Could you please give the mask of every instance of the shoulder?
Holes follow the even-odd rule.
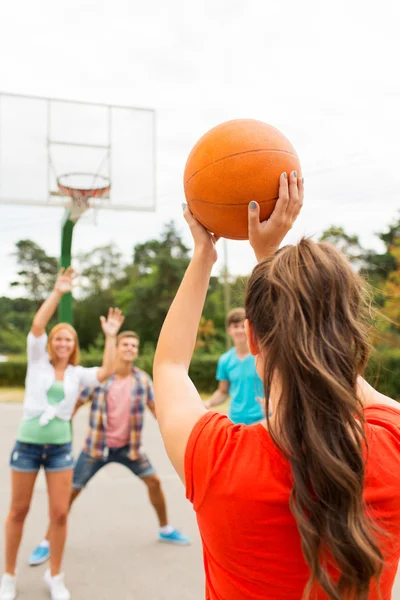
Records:
[[[150,375],[148,373],[141,369],[135,366],[134,368],[133,366],[132,372],[133,376],[142,383],[149,385],[152,385],[152,379]]]
[[[364,408],[364,416],[368,425],[381,430],[381,431],[385,430],[397,436],[400,443],[400,402],[399,404],[399,408],[382,404],[375,404]]]
[[[235,353],[235,348],[233,347],[223,354],[220,357],[218,362],[222,364],[225,364],[235,359],[236,354]]]
[[[209,410],[195,425],[190,435],[185,452],[185,477],[187,498],[194,504],[196,512],[205,498],[212,482],[217,486],[226,486],[226,474],[230,472],[230,479],[235,476],[241,478],[243,473],[243,467],[253,477],[260,464],[265,464],[267,454],[274,451],[272,444],[268,442],[268,436],[262,426],[248,426],[234,423],[224,415]]]

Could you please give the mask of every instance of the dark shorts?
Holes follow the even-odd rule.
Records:
[[[63,444],[50,444],[46,445],[25,443],[17,441],[12,451],[10,459],[10,466],[13,471],[31,473],[38,472],[42,466],[46,472],[59,472],[73,469],[74,463],[71,443]]]
[[[108,457],[104,458],[94,458],[82,451],[79,456],[74,469],[73,480],[73,489],[83,489],[92,477],[103,467],[111,463],[116,463],[124,465],[135,475],[140,478],[144,478],[156,474],[155,470],[146,455],[142,454],[140,458],[136,460],[131,460],[128,455],[129,453],[129,445],[121,448],[110,448]]]

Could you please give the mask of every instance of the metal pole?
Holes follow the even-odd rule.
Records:
[[[227,241],[224,237],[223,241],[224,255],[223,277],[224,289],[224,298],[225,314],[226,318],[231,308],[231,291],[229,279],[228,256],[228,246]],[[230,337],[226,332],[226,347],[228,350],[231,346],[231,341]]]
[[[75,222],[70,220],[70,210],[67,209],[62,223],[61,238],[61,251],[60,264],[62,268],[68,268],[71,264],[71,254],[73,230]],[[73,301],[72,294],[69,293],[62,296],[59,306],[59,318],[60,322],[68,323],[72,325],[73,323]]]

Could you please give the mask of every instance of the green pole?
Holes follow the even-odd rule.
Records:
[[[70,211],[68,208],[62,221],[61,240],[61,251],[60,264],[62,268],[68,268],[71,264],[71,254],[73,231],[74,226],[76,222],[70,219]],[[73,324],[73,300],[71,292],[62,296],[59,306],[59,320],[66,323]]]

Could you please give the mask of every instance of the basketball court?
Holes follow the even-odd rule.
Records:
[[[191,537],[192,545],[188,547],[179,547],[158,543],[157,538],[158,528],[155,515],[147,497],[145,486],[126,469],[118,465],[110,465],[99,472],[77,500],[70,517],[64,565],[67,585],[74,600],[168,600],[204,600],[203,571],[201,543],[192,507],[186,499],[183,486],[174,471],[165,453],[157,425],[151,414],[146,412],[144,439],[145,447],[162,480],[167,500],[170,522]],[[47,522],[47,497],[44,477],[41,472],[36,486],[30,514],[28,515],[18,561],[19,600],[48,600],[49,594],[42,580],[46,566],[28,567],[27,560],[30,552],[43,537]],[[8,510],[10,487],[10,473],[8,461],[21,415],[22,404],[0,404],[0,416],[3,434],[0,438],[0,478],[3,492],[0,496],[0,521],[2,526]],[[74,420],[74,456],[79,453],[86,433],[88,414],[87,408],[83,407]],[[4,559],[4,546],[0,543],[0,565]]]
[[[54,227],[60,230],[60,263],[64,268],[70,264],[73,247],[73,230],[77,221],[95,223],[99,210],[121,211],[121,220],[126,212],[155,211],[156,204],[156,113],[150,108],[116,106],[0,93],[0,203],[17,206],[23,211],[25,206],[63,207],[65,211],[63,221],[54,220]],[[191,537],[193,544],[189,547],[166,546],[157,541],[157,522],[143,485],[120,465],[110,465],[99,473],[77,501],[71,514],[65,560],[66,583],[74,599],[123,600],[134,598],[140,600],[204,600],[204,584],[201,543],[192,506],[186,501],[183,487],[166,456],[156,422],[147,414],[144,436],[145,447],[161,478],[166,495],[171,523]],[[40,473],[20,552],[18,571],[19,599],[44,600],[50,596],[41,578],[46,566],[28,567],[27,560],[31,551],[43,537],[47,524],[47,497],[44,476]],[[0,497],[0,519],[3,523],[9,506],[10,476],[8,460],[20,419],[22,407],[18,404],[0,404],[0,416],[3,434],[0,438],[0,476],[3,492]],[[84,407],[74,421],[74,455],[79,453],[87,428],[88,411]],[[73,318],[72,296],[66,295],[61,306],[60,319],[70,322]],[[400,599],[400,578],[393,592],[393,600]],[[4,559],[4,547],[0,544],[0,564]],[[113,233],[118,240],[118,230]]]

